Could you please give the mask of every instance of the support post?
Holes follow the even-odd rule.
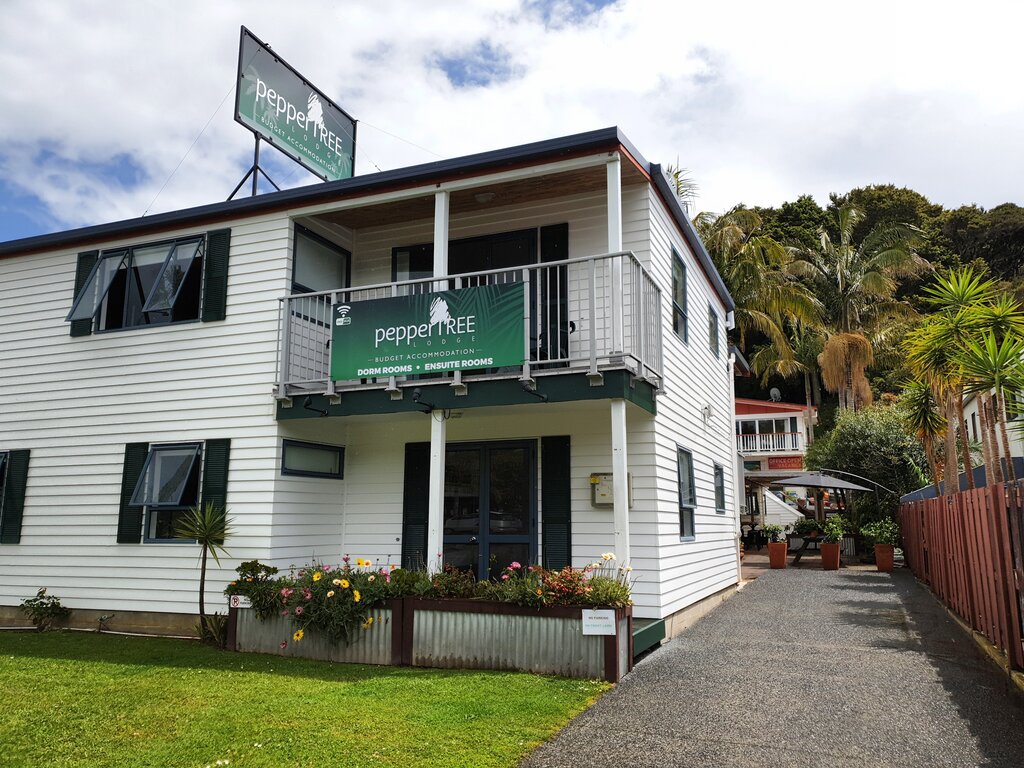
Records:
[[[621,167],[620,155],[616,151],[607,163],[607,253],[620,253],[623,247],[622,234]],[[612,353],[622,353],[624,344],[622,292],[623,294],[623,276],[622,255],[611,259],[611,293]]]
[[[428,572],[435,573],[441,570],[443,562],[443,546],[442,533],[443,529],[446,428],[447,422],[441,412],[429,414],[431,424],[430,447],[427,549],[425,559]]]
[[[612,449],[614,549],[617,561],[622,565],[628,564],[630,556],[629,509],[626,403],[624,399],[619,398],[610,400]]]
[[[448,253],[450,196],[447,190],[438,190],[435,194],[434,239],[434,260],[433,269],[435,277],[448,277]],[[447,290],[447,281],[434,283],[434,290]]]

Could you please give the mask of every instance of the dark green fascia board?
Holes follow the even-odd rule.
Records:
[[[417,384],[421,391],[421,404],[412,402],[412,386],[405,387],[403,400],[391,400],[389,393],[381,389],[347,391],[340,394],[340,403],[332,404],[326,395],[312,395],[309,409],[302,406],[306,396],[295,395],[289,408],[278,402],[277,420],[319,418],[324,410],[328,416],[343,416],[423,412],[427,402],[437,410],[461,410],[471,408],[531,404],[540,407],[554,403],[623,398],[656,416],[655,389],[649,382],[637,381],[627,370],[605,371],[603,385],[592,387],[585,373],[537,377],[537,392],[548,397],[546,402],[524,390],[518,379],[506,379],[466,382],[467,394],[458,396],[449,383]]]

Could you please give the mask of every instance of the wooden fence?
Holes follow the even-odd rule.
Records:
[[[901,505],[899,515],[906,561],[916,576],[967,623],[1004,652],[1011,669],[1024,670],[1024,653],[1022,619],[1024,612],[1024,543],[1021,538],[1024,525],[1024,480],[1016,483],[962,492],[949,496],[911,502]]]

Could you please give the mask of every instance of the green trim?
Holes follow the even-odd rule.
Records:
[[[228,483],[228,471],[231,439],[226,438],[206,440],[203,452],[203,474],[201,498],[201,503],[204,507],[208,504],[213,504],[220,507],[226,507],[226,499]]]
[[[149,449],[148,443],[130,443],[126,445],[122,476],[118,522],[116,539],[117,543],[140,543],[143,530],[143,507],[129,504],[145,464]]]
[[[3,495],[0,501],[0,544],[19,544],[27,483],[28,469],[30,454],[30,449],[11,450],[7,455],[6,470],[6,479],[0,474],[0,489]],[[0,467],[0,472],[5,471]]]
[[[644,652],[660,643],[666,636],[665,620],[661,619],[633,619],[633,654],[635,658]]]
[[[592,386],[584,373],[537,377],[537,392],[549,397],[546,403],[524,390],[518,379],[508,379],[467,382],[467,395],[457,396],[448,382],[435,384],[417,383],[421,391],[421,403],[428,403],[438,410],[461,410],[472,408],[530,404],[540,408],[554,403],[623,398],[656,416],[655,389],[650,383],[635,380],[627,370],[605,371],[603,385]],[[297,396],[290,408],[278,403],[277,420],[319,418],[324,410],[328,416],[343,416],[422,412],[425,407],[412,401],[412,386],[404,388],[405,396],[400,400],[391,400],[389,394],[381,389],[341,392],[340,403],[332,405],[326,395],[312,395],[309,409],[302,406],[304,398]]]
[[[558,571],[571,564],[571,464],[570,459],[571,441],[569,436],[541,437],[541,470],[542,546],[542,563],[545,568]]]
[[[208,232],[206,250],[204,258],[203,289],[201,320],[205,322],[225,320],[226,314],[228,268],[230,249],[231,230],[227,228]]]

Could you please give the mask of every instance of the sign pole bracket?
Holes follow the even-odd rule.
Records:
[[[280,188],[259,164],[260,148],[260,139],[259,135],[255,135],[254,159],[253,164],[229,196],[228,201],[232,200],[248,179],[252,178],[252,189],[251,196],[256,196],[258,193],[258,177],[261,173],[265,179],[273,186],[276,191],[280,191]]]

